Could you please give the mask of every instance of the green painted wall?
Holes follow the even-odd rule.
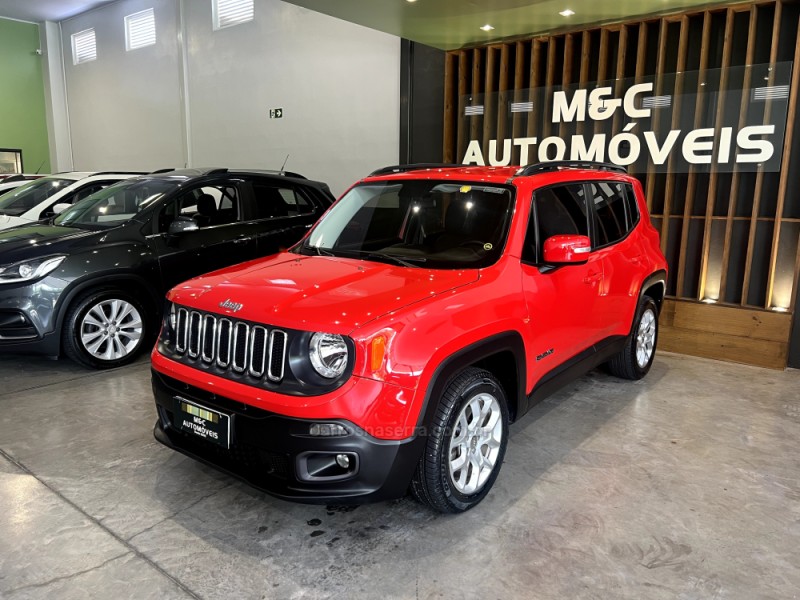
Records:
[[[0,148],[22,148],[25,172],[35,172],[41,166],[41,173],[50,173],[50,167],[48,137],[46,121],[44,86],[42,72],[42,57],[35,52],[40,48],[39,29],[37,25],[4,19],[0,19]]]

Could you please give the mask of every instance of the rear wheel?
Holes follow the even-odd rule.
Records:
[[[144,347],[148,332],[148,316],[141,302],[135,296],[123,291],[110,289],[89,292],[77,298],[70,307],[66,316],[62,337],[62,342],[66,355],[76,362],[90,368],[100,369],[117,367],[132,362]]]
[[[441,512],[453,513],[462,512],[475,506],[488,494],[500,470],[506,449],[509,426],[509,417],[505,393],[496,378],[488,372],[477,368],[467,368],[452,381],[441,398],[427,442],[425,451],[418,465],[411,484],[412,494],[420,501]]]
[[[634,380],[642,379],[650,369],[655,355],[658,335],[658,309],[653,299],[648,296],[643,296],[638,305],[632,330],[622,351],[608,362],[609,371],[617,377]]]

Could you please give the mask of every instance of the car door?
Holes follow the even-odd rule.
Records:
[[[322,214],[323,209],[306,190],[291,181],[274,178],[263,178],[253,177],[248,180],[249,196],[255,235],[258,245],[258,251],[261,256],[267,256],[288,248],[301,239]]]
[[[635,235],[630,235],[639,219],[639,215],[632,186],[624,182],[610,181],[596,181],[586,185],[592,208],[592,237],[593,253],[599,257],[603,265],[603,277],[595,318],[602,337],[625,335],[629,332],[638,300],[639,285],[646,275],[649,268],[639,238]]]
[[[249,232],[250,227],[245,220],[241,192],[237,183],[225,182],[214,184],[207,184],[190,188],[164,204],[155,214],[152,225],[152,234],[148,236],[148,243],[157,255],[164,289],[196,276],[258,257],[257,241]],[[184,231],[177,231],[174,226],[177,221],[184,225]]]
[[[589,223],[585,189],[582,184],[561,184],[537,190],[533,196],[532,210],[522,258],[522,285],[529,314],[529,340],[534,340],[527,350],[527,360],[533,375],[531,384],[536,382],[543,374],[592,346],[599,336],[594,315],[598,303],[600,286],[603,278],[602,262],[595,253],[588,253],[586,262],[578,264],[548,265],[543,261],[543,246],[546,239],[556,235],[589,235]]]

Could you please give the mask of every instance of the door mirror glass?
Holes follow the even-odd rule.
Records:
[[[171,235],[179,235],[187,231],[193,231],[199,228],[197,223],[193,218],[185,216],[178,216],[169,224],[168,233]]]
[[[544,262],[550,264],[573,264],[586,262],[591,251],[591,243],[589,237],[581,235],[555,235],[545,240],[543,253]]]

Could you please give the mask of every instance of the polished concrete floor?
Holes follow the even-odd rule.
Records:
[[[459,516],[435,515],[408,498],[355,508],[296,505],[277,500],[157,444],[151,434],[155,418],[146,360],[114,372],[90,373],[66,361],[0,357],[0,599],[143,598],[264,599],[275,598],[472,598],[597,599],[797,598],[800,591],[800,371],[773,371],[660,353],[648,378],[632,384],[595,371],[541,404],[514,426],[505,465],[491,495],[478,508]]]

